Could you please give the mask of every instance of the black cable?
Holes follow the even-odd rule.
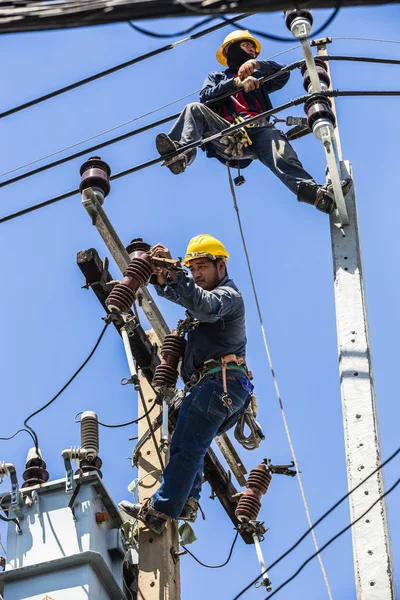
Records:
[[[226,129],[205,139],[185,145],[175,151],[140,164],[115,174],[110,177],[112,181],[154,165],[174,157],[182,153],[195,148],[212,141],[243,127],[243,123],[239,123],[226,128]],[[0,218],[0,224],[4,223],[62,200],[70,197],[78,193],[80,189],[76,189],[41,203],[23,209]],[[400,96],[400,91],[393,90],[391,91],[346,91],[335,90],[331,91],[322,91],[317,93],[318,96],[324,95],[330,97],[369,96]],[[251,124],[256,123],[259,119],[269,117],[277,113],[292,107],[303,103],[313,95],[306,94],[270,110],[259,114],[246,120],[246,124]],[[156,125],[154,123],[147,126],[147,130]]]
[[[140,134],[158,126],[162,125],[170,121],[179,117],[180,111],[169,116],[149,124],[103,142],[94,145],[90,147],[63,158],[41,166],[32,170],[11,178],[0,183],[0,188],[7,186],[49,169],[63,164],[86,154],[94,152],[102,148]],[[260,83],[265,83],[277,77],[283,73],[294,70],[303,64],[305,60],[299,60],[284,67],[275,73],[260,79]],[[217,97],[215,99],[205,102],[205,106],[211,106],[216,103],[220,102],[236,93],[234,90]]]
[[[400,447],[390,456],[365,478],[356,486],[347,493],[334,504],[294,543],[291,547],[269,566],[267,570],[271,569],[281,562],[285,558],[295,549],[299,546],[299,545],[311,532],[314,529],[328,516],[345,500],[354,492],[375,474],[392,461],[400,452]],[[258,576],[241,591],[239,595],[233,599],[236,600],[259,580],[259,576]]]
[[[135,24],[131,21],[128,21],[128,24],[136,31],[147,36],[155,38],[171,38],[189,34],[196,29],[218,18],[214,16],[210,16],[188,28],[188,29],[173,33],[166,33],[162,34],[145,29]]]
[[[285,586],[299,575],[299,574],[308,563],[316,557],[332,543],[352,527],[369,513],[376,504],[377,504],[394,490],[400,482],[400,477],[391,488],[390,488],[377,499],[365,512],[334,536],[315,553],[308,558],[291,577],[284,581],[273,593],[269,594],[265,600],[268,600],[278,593]],[[267,570],[271,568],[269,567]],[[239,596],[235,597],[238,598]]]
[[[0,188],[2,188],[68,162],[85,155],[140,134],[170,121],[179,117],[180,113],[178,112],[142,127],[133,130],[82,150],[65,157],[46,164],[21,174],[8,179],[0,183]],[[400,60],[369,57],[343,56],[328,56],[318,57],[330,61],[344,61],[367,62],[382,64],[387,64],[400,65]],[[304,64],[303,59],[285,66],[282,70],[260,79],[260,83],[265,83],[286,72],[294,70]],[[206,106],[211,106],[235,94],[234,90],[205,103]],[[69,195],[75,194],[75,191]],[[65,199],[63,197],[58,199]]]
[[[180,40],[144,54],[119,64],[73,83],[17,106],[0,113],[0,119],[4,118],[45,101],[94,81],[157,55],[171,49],[185,41],[197,39],[222,28],[227,25],[250,16],[250,14],[243,14],[227,20],[190,36],[184,40]]]
[[[189,550],[188,549],[186,545],[180,544],[192,558],[194,558],[196,562],[200,564],[201,566],[212,569],[216,569],[221,568],[227,565],[229,562],[231,558],[233,551],[235,545],[238,538],[239,532],[237,531],[231,547],[230,550],[227,560],[223,563],[219,565],[208,565],[202,562]]]
[[[17,431],[12,435],[8,437],[0,437],[0,441],[7,441],[12,439],[19,433],[24,431],[30,435],[35,445],[35,439],[31,432],[27,429],[23,428]]]
[[[155,403],[154,403],[149,410],[140,417],[134,420],[120,424],[108,424],[98,421],[98,425],[109,428],[118,428],[127,426],[138,423],[140,420],[146,417],[152,412],[156,405]]]
[[[247,30],[252,34],[263,38],[275,41],[284,42],[293,42],[295,38],[293,37],[283,37],[253,29],[248,28]],[[341,6],[339,5],[332,13],[326,21],[314,32],[311,33],[314,37],[320,33],[334,21],[338,14],[340,10]],[[237,29],[245,30],[247,29],[241,26],[242,25],[237,25]],[[221,15],[220,19],[226,20],[226,17]]]
[[[28,421],[51,405],[65,390],[88,363],[94,354],[98,347],[105,333],[109,323],[106,323],[95,345],[86,359],[63,387],[59,391],[53,398],[40,408],[26,418],[24,422],[24,426],[31,431],[35,439],[35,447],[38,452],[38,437],[36,433],[33,428],[27,425]]]
[[[148,425],[153,442],[160,463],[162,474],[164,471],[164,465],[158,444],[157,443],[152,425],[148,414],[146,414],[146,405],[144,395],[142,389],[142,388],[139,384],[139,388],[138,390],[144,412],[144,416],[146,417]]]

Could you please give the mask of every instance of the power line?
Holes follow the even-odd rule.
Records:
[[[0,188],[4,187],[35,175],[85,155],[96,151],[100,149],[127,139],[166,123],[178,117],[180,113],[174,114],[116,137],[110,139],[75,153],[11,178],[0,183]],[[370,57],[338,56],[328,56],[320,58],[335,61],[344,61],[367,62],[379,64],[387,64],[400,65],[400,60]],[[108,132],[140,119],[156,112],[190,96],[201,90],[196,90],[178,99],[115,127],[100,133],[87,139],[70,146],[70,148],[100,136]],[[282,73],[296,69],[304,63],[302,59],[289,64],[273,74],[260,79],[261,84],[269,81],[275,78]],[[235,89],[214,99],[206,102],[205,105],[210,106],[227,98],[235,94]],[[7,172],[12,172],[44,159],[47,158],[47,156]],[[50,156],[60,153],[67,149],[61,150],[49,155]],[[297,46],[286,50],[289,51],[295,49]]]
[[[156,405],[154,402],[150,409],[146,412],[140,417],[131,421],[119,424],[107,424],[100,421],[98,421],[98,425],[108,428],[119,428],[127,426],[138,423],[142,419],[147,417],[154,409]]]
[[[299,466],[290,432],[282,399],[270,352],[265,330],[262,313],[254,278],[243,229],[238,205],[236,195],[229,164],[227,164],[230,188],[236,213],[241,238],[246,260],[259,320],[266,354],[280,408],[286,434],[296,471],[297,478],[306,515],[307,520],[310,527],[314,545],[316,549],[321,570],[328,593],[328,597],[332,600],[332,596],[326,572],[321,558],[319,555],[319,549],[317,540],[314,532],[312,528],[312,522],[300,472]]]
[[[272,569],[291,553],[295,549],[299,546],[299,545],[311,532],[315,528],[337,508],[345,500],[365,483],[374,475],[393,460],[400,452],[400,447],[373,471],[358,484],[348,492],[333,505],[313,524],[311,528],[306,531],[291,547],[269,566],[267,570]],[[233,600],[236,600],[259,580],[259,576],[258,576],[243,589]]]
[[[147,36],[160,39],[177,37],[183,35],[189,34],[196,29],[218,18],[214,16],[210,16],[200,21],[188,28],[188,29],[173,33],[158,33],[141,27],[131,21],[128,21],[128,25],[136,31]]]
[[[124,62],[68,85],[12,108],[0,113],[0,119],[4,118],[50,99],[87,84],[106,76],[155,56],[172,49],[181,44],[191,40],[198,39],[206,35],[222,28],[229,24],[243,19],[251,15],[249,14],[243,14],[230,19],[225,22],[218,24],[178,41],[149,52]]]
[[[321,547],[320,552],[324,550],[340,537],[342,535],[368,514],[372,509],[377,504],[384,498],[390,494],[397,486],[400,482],[400,477],[387,491],[380,496],[378,498],[367,510],[356,519],[338,533],[333,537],[325,544]],[[291,577],[286,580],[272,593],[268,596],[267,600],[275,595],[284,587],[290,582],[296,578],[307,564],[317,556],[317,552],[308,558]]]
[[[202,566],[206,568],[215,569],[221,568],[227,565],[231,559],[234,547],[238,538],[239,532],[237,531],[232,544],[228,557],[225,562],[219,565],[209,565],[201,561],[189,550],[188,549],[186,545],[180,544],[193,559]]]
[[[249,27],[248,31],[254,35],[270,40],[282,42],[293,42],[293,37],[286,37],[278,36],[274,34],[263,32],[259,30],[251,29]],[[330,16],[316,31],[311,34],[314,36],[320,33],[334,21],[337,16],[339,12],[341,7],[340,6],[335,9]],[[247,29],[238,24],[237,27],[243,30]],[[220,18],[226,21],[226,17],[222,15]]]
[[[33,435],[28,429],[22,428],[21,428],[12,435],[8,437],[0,437],[0,441],[8,441],[12,439],[18,434],[22,432],[24,432],[28,433],[31,437],[35,445],[36,443],[35,439]]]
[[[57,393],[53,398],[40,408],[27,417],[24,422],[24,426],[31,431],[35,439],[34,441],[37,452],[38,450],[38,437],[35,431],[27,424],[32,418],[40,413],[52,404],[67,388],[73,381],[76,377],[88,363],[94,354],[98,347],[105,333],[109,323],[106,323],[100,335],[93,348],[87,357],[84,361],[67,382]]]
[[[161,156],[119,172],[110,177],[111,180],[116,180],[128,175],[159,163],[174,157],[182,153],[213,141],[244,126],[241,122],[230,126],[220,132],[209,137],[186,145],[167,155]],[[79,189],[74,189],[51,199],[10,214],[0,218],[0,224],[1,224],[73,196],[79,192]],[[390,96],[395,97],[400,96],[400,90],[364,91],[357,90],[352,91],[329,90],[327,91],[318,92],[318,95],[325,95],[329,97],[373,96]],[[273,116],[274,114],[303,103],[312,96],[307,94],[285,103],[277,107],[259,114],[246,120],[246,124],[251,124],[256,123],[259,119]],[[142,132],[155,126],[154,123],[142,128]]]

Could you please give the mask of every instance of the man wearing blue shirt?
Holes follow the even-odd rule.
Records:
[[[250,381],[245,359],[246,342],[244,302],[240,292],[227,273],[227,262],[229,255],[221,242],[209,234],[201,234],[190,241],[183,263],[191,271],[190,275],[185,271],[169,274],[158,267],[154,268],[156,290],[159,295],[184,307],[199,324],[189,334],[181,370],[181,376],[190,392],[184,399],[171,441],[170,460],[164,472],[160,488],[148,502],[135,504],[124,501],[119,506],[130,515],[141,520],[156,533],[162,533],[168,519],[184,520],[193,522],[196,518],[202,483],[204,457],[214,438],[231,428],[238,420],[249,404],[253,387]],[[159,243],[152,250],[153,256],[170,258],[169,251]]]
[[[196,102],[187,105],[167,136],[163,132],[156,137],[157,150],[163,156],[189,144],[219,133],[234,123],[245,120],[272,109],[269,93],[277,91],[286,85],[290,76],[289,71],[281,73],[274,78],[260,85],[260,78],[279,72],[284,66],[272,61],[262,61],[257,58],[261,50],[261,43],[246,30],[238,30],[229,34],[217,52],[216,57],[219,63],[229,68],[223,71],[209,73],[200,92],[200,103]],[[296,195],[298,200],[315,206],[320,211],[330,214],[336,207],[331,186],[320,186],[303,167],[295,151],[284,134],[269,123],[269,118],[261,118],[255,123],[237,132],[229,133],[205,145],[207,156],[218,158],[221,162],[244,168],[257,158],[267,167]],[[194,161],[197,149],[193,149],[163,163],[175,174],[180,174]],[[345,196],[352,185],[350,177],[342,182],[343,192]],[[217,98],[228,93],[233,94],[219,102]]]

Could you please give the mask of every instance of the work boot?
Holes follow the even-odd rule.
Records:
[[[298,186],[297,193],[298,201],[314,205],[318,210],[326,214],[332,214],[336,207],[333,191],[333,187],[331,183],[319,187],[315,182],[301,182]],[[341,184],[344,198],[352,187],[352,179],[349,177],[342,181]]]
[[[192,523],[196,521],[197,517],[197,513],[199,506],[198,502],[188,499],[182,510],[181,515],[180,513],[179,520],[180,520]]]
[[[150,501],[148,500],[142,503],[138,503],[134,504],[127,501],[122,501],[119,503],[119,507],[130,516],[142,522],[152,531],[158,535],[162,534],[166,526],[168,517],[157,511],[150,506]]]
[[[156,146],[157,150],[161,156],[169,154],[175,151],[180,148],[179,143],[173,140],[167,135],[163,133],[159,133],[156,138]],[[188,158],[186,154],[183,153],[173,158],[166,160],[161,166],[167,166],[173,174],[180,174],[184,172],[188,163]]]

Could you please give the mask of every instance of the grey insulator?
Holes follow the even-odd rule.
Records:
[[[94,450],[93,457],[99,454],[99,432],[98,417],[96,413],[92,411],[86,411],[82,413],[81,422],[81,448],[85,449],[89,449]]]

